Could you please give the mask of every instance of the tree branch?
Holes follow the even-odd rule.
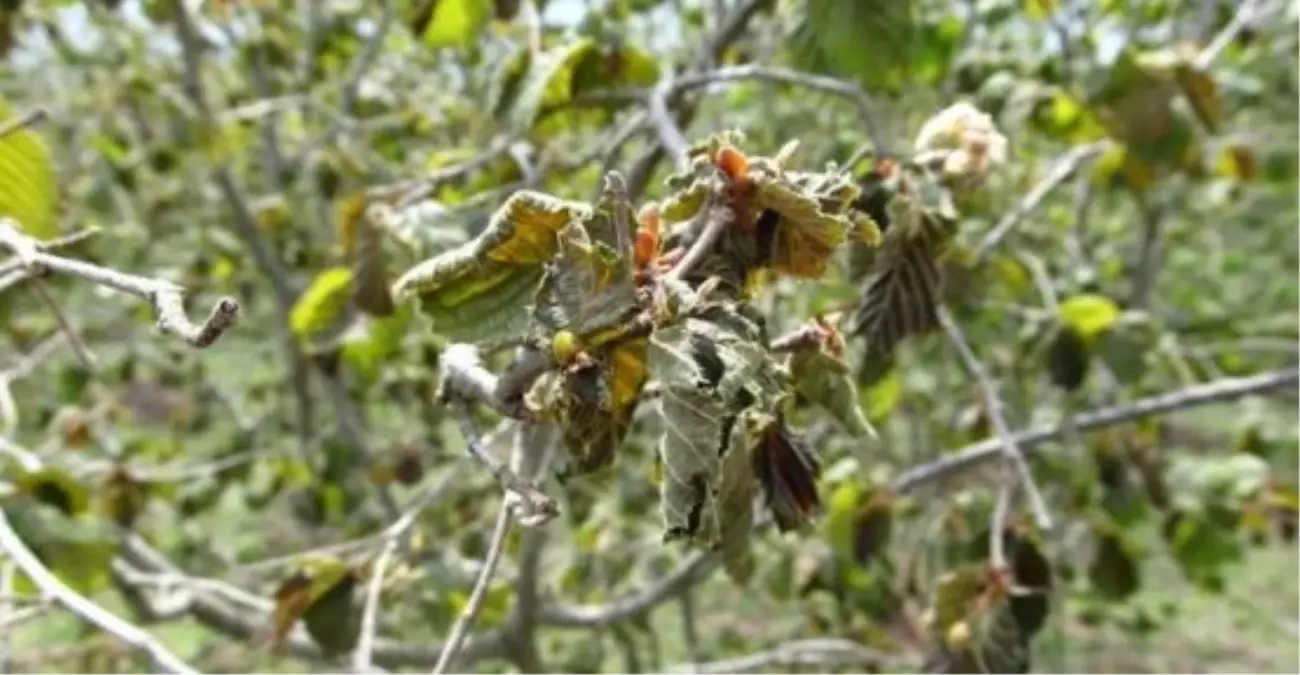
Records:
[[[197,348],[209,347],[236,322],[240,307],[238,301],[231,297],[220,298],[203,324],[193,324],[185,314],[183,305],[184,289],[167,281],[138,276],[80,261],[61,257],[41,250],[35,242],[21,234],[12,220],[0,218],[0,244],[12,251],[29,271],[43,269],[78,277],[96,284],[109,287],[144,299],[152,305],[157,316],[157,326],[161,332],[176,337]]]
[[[1291,368],[1245,377],[1224,379],[1142,399],[1130,404],[1111,406],[1074,416],[1074,427],[1079,433],[1121,424],[1148,416],[1233,400],[1247,396],[1295,386],[1300,380],[1300,369]],[[907,469],[893,479],[891,488],[900,493],[911,492],[968,472],[998,457],[1003,451],[1003,441],[999,438],[992,438],[969,446],[934,461]],[[1067,424],[1043,425],[1015,433],[1012,438],[1018,447],[1026,449],[1060,439],[1068,429]]]
[[[39,590],[87,622],[112,635],[133,648],[145,653],[153,664],[161,670],[170,673],[195,673],[200,672],[176,656],[149,633],[111,613],[79,594],[56,577],[23,542],[13,529],[4,511],[0,508],[0,549],[4,550]]]
[[[473,588],[465,609],[454,625],[446,643],[432,671],[435,675],[445,672],[452,665],[467,634],[471,630],[486,599],[488,587],[499,563],[512,520],[512,510],[507,500],[503,502],[499,511],[494,531],[492,535],[484,565]]]

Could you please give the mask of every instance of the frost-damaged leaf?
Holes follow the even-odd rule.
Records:
[[[592,331],[617,325],[637,308],[635,287],[626,262],[614,248],[602,242],[593,242],[583,226],[574,222],[558,234],[559,254],[548,270],[541,293],[547,302],[539,312],[541,321],[555,329],[564,328],[584,337]]]
[[[802,278],[819,278],[824,275],[831,258],[844,242],[848,231],[856,225],[847,214],[848,206],[858,195],[858,188],[847,178],[814,174],[797,174],[797,181],[778,172],[753,171],[751,175],[756,189],[756,201],[760,210],[758,238],[759,259],[783,273]],[[774,220],[762,218],[762,210],[769,210],[780,216]]]
[[[897,195],[888,205],[890,225],[879,248],[872,257],[865,291],[852,318],[850,332],[866,338],[869,350],[874,354],[890,353],[897,344],[908,336],[926,333],[938,326],[937,308],[941,298],[942,276],[937,261],[946,249],[954,233],[955,221],[921,209],[910,199]]]
[[[416,295],[423,312],[432,320],[434,330],[451,340],[469,342],[497,339],[521,334],[530,319],[529,305],[533,303],[546,264],[558,249],[557,233],[570,222],[587,220],[591,215],[589,206],[530,191],[520,191],[511,196],[493,216],[485,230],[476,238],[419,264],[406,272],[393,284],[393,293],[400,300]]]
[[[754,500],[758,487],[751,464],[749,449],[757,443],[752,430],[765,428],[771,421],[759,408],[749,408],[730,421],[731,435],[721,451],[715,513],[719,539],[718,544],[726,571],[735,583],[745,583],[753,573],[754,563],[749,541],[754,519],[753,514]]]
[[[379,224],[369,217],[363,217],[358,225],[355,254],[352,264],[354,276],[354,302],[358,309],[372,316],[379,317],[391,316],[396,310],[390,287],[387,269],[382,250],[383,232]]]
[[[791,358],[790,367],[796,390],[805,398],[830,413],[847,432],[859,437],[874,437],[875,433],[860,406],[856,384],[846,364],[831,354],[819,349],[804,349],[796,352]]]
[[[273,644],[279,649],[297,621],[302,619],[309,634],[326,655],[345,653],[355,647],[359,633],[359,617],[353,603],[353,594],[358,581],[358,573],[338,559],[333,557],[308,560],[291,576],[280,585],[275,594],[272,630]]]
[[[57,193],[53,164],[48,149],[39,135],[29,129],[21,129],[9,133],[0,139],[0,217],[8,217],[17,222],[24,232],[38,239],[48,239],[57,235],[56,205]],[[0,126],[12,121],[15,115],[5,101],[0,100]]]
[[[789,394],[789,385],[763,347],[762,328],[742,315],[742,308],[720,305],[698,310],[698,316],[657,332],[650,339],[649,368],[664,388],[659,404],[665,427],[658,452],[664,468],[661,495],[666,531],[664,540],[687,539],[705,548],[724,547],[732,574],[744,577],[748,565],[740,534],[749,532],[742,522],[753,516],[740,506],[741,494],[752,495],[753,486],[741,476],[740,463],[748,463],[751,475],[761,477],[754,469],[754,457],[767,458],[761,450],[773,427],[778,425],[777,411]]]
[[[293,307],[290,314],[290,328],[301,341],[312,341],[340,330],[347,317],[347,310],[352,297],[353,271],[344,267],[329,268],[318,274]]]

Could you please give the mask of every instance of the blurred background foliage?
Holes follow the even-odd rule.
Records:
[[[979,669],[1120,672],[1290,671],[1296,664],[1297,430],[1294,389],[1083,430],[1087,411],[1297,364],[1297,2],[1286,0],[205,0],[8,0],[0,4],[0,121],[40,107],[47,118],[0,140],[0,211],[43,240],[97,228],[62,254],[183,284],[198,307],[229,293],[244,305],[239,325],[202,352],[154,333],[149,307],[69,277],[40,280],[96,359],[91,367],[63,347],[58,319],[26,281],[0,291],[0,367],[14,403],[0,430],[0,499],[15,532],[69,585],[152,632],[200,670],[309,672],[346,666],[366,582],[394,512],[427,503],[383,585],[376,662],[389,670],[428,668],[466,600],[483,558],[500,491],[431,394],[443,342],[406,308],[379,322],[357,312],[358,225],[367,202],[418,191],[407,228],[382,244],[384,266],[395,271],[473,236],[510,192],[528,187],[571,199],[594,199],[604,170],[624,171],[636,201],[661,195],[668,171],[644,114],[647,92],[663,79],[757,64],[835,78],[863,102],[771,78],[737,76],[668,100],[688,139],[735,127],[763,155],[796,138],[804,167],[844,160],[869,141],[884,154],[909,149],[922,122],[956,99],[991,113],[1010,145],[1010,160],[964,200],[943,296],[1001,391],[1012,427],[1065,426],[1030,459],[1058,523],[1046,534],[1018,515],[1006,537],[1018,580],[1037,579],[1016,620],[1041,628],[1024,663],[981,659]],[[898,496],[889,487],[900,472],[993,435],[980,395],[941,333],[909,338],[882,363],[857,358],[861,407],[880,434],[869,443],[812,422],[825,511],[806,532],[755,535],[756,571],[742,588],[718,574],[680,573],[688,552],[662,543],[653,452],[657,420],[644,409],[611,469],[556,487],[564,515],[541,531],[512,532],[461,667],[474,670],[659,671],[827,638],[847,641],[810,649],[818,669],[916,671],[941,656],[969,634],[930,635],[971,563],[985,560],[994,491],[978,485]],[[142,672],[148,662],[110,637],[50,608],[0,552],[0,664],[14,671]],[[776,335],[816,312],[850,311],[863,289],[851,263],[816,284],[779,280],[760,302]],[[993,627],[971,622],[977,638],[1008,649]],[[188,30],[203,59],[192,64],[180,45]],[[759,666],[718,662],[720,672]]]

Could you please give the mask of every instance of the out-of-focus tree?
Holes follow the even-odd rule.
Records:
[[[1278,0],[917,0],[374,0],[12,0],[0,4],[0,663],[39,666],[4,637],[60,608],[112,638],[59,665],[95,672],[276,669],[626,671],[891,668],[946,672],[1028,672],[1041,638],[1065,612],[1139,631],[1152,617],[1120,610],[1143,585],[1158,547],[1195,586],[1216,591],[1238,582],[1250,543],[1295,536],[1297,251],[1297,3]],[[169,639],[168,626],[192,620],[203,628],[185,640]]]

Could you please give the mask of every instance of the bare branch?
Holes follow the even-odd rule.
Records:
[[[145,653],[153,664],[161,670],[171,673],[195,673],[199,672],[179,658],[147,632],[107,611],[67,586],[50,571],[23,542],[13,529],[4,511],[0,509],[0,549],[4,550],[31,581],[42,592],[87,622],[116,637],[129,646]]]
[[[558,504],[550,497],[537,488],[532,482],[518,475],[506,464],[482,449],[481,436],[474,421],[466,397],[452,395],[448,401],[465,436],[469,453],[484,466],[489,469],[503,488],[516,496],[516,505],[520,508],[521,523],[530,526],[536,525],[554,518],[559,512]]]
[[[13,133],[23,130],[47,118],[48,112],[43,108],[39,107],[28,111],[22,114],[17,117],[0,124],[0,140]]]
[[[1002,412],[1001,401],[995,385],[984,370],[947,308],[941,305],[936,310],[936,316],[967,371],[976,382],[984,399],[986,413],[1000,440],[1005,458],[1015,471],[1019,482],[1025,489],[1038,526],[1044,530],[1051,529],[1052,523],[1045,501],[1036,485],[1026,461],[1018,446]]]
[[[13,220],[3,219],[0,223],[0,243],[18,256],[28,270],[43,269],[79,277],[90,282],[134,295],[149,302],[154,308],[159,330],[198,348],[209,347],[236,322],[240,307],[238,301],[231,297],[220,298],[203,324],[193,324],[185,314],[183,305],[184,289],[167,281],[138,276],[80,261],[61,257],[41,250],[33,241],[21,234]]]
[[[700,212],[708,217],[704,227],[680,261],[664,276],[667,281],[679,281],[707,257],[725,232],[732,224],[736,216],[729,207],[707,204]]]
[[[361,55],[357,58],[342,87],[340,101],[340,110],[344,116],[350,116],[354,109],[361,81],[373,66],[378,57],[383,42],[393,25],[396,13],[393,0],[380,0],[380,18],[372,35],[368,37],[363,46]]]
[[[1058,159],[1046,176],[1035,185],[985,236],[976,247],[974,252],[977,260],[982,259],[989,251],[1000,243],[1003,238],[1041,204],[1048,194],[1075,174],[1083,164],[1107,150],[1111,145],[1110,141],[1101,141],[1076,147]]]
[[[747,64],[683,76],[674,84],[677,90],[686,90],[703,87],[709,84],[753,80],[782,83],[822,91],[847,100],[857,107],[862,118],[864,126],[877,152],[890,153],[888,138],[878,121],[871,99],[861,87],[849,81],[802,72],[786,68]]]
[[[598,627],[639,617],[660,604],[678,595],[711,573],[721,562],[720,555],[697,552],[689,556],[672,571],[655,582],[610,603],[591,606],[572,606],[558,605],[543,607],[538,617],[544,624],[569,627]]]
[[[384,544],[380,553],[373,563],[362,616],[359,639],[352,656],[352,669],[358,673],[370,672],[377,630],[379,601],[386,569],[425,508],[442,494],[451,483],[454,473],[450,473],[429,489],[399,518],[383,532]]]
[[[499,563],[512,520],[512,510],[507,502],[503,501],[490,542],[484,565],[472,590],[465,609],[454,625],[451,633],[432,671],[435,675],[444,672],[452,665],[467,634],[471,630],[486,599],[488,587]]]
[[[1236,12],[1230,21],[1198,55],[1194,63],[1196,69],[1204,69],[1210,66],[1227,48],[1232,42],[1252,21],[1274,11],[1277,7],[1264,8],[1264,0],[1244,0],[1238,7]]]
[[[648,109],[649,119],[665,151],[674,161],[679,169],[685,168],[688,162],[687,153],[689,146],[679,126],[673,118],[668,108],[668,97],[674,86],[673,72],[668,71],[651,92],[648,98]]]
[[[771,649],[740,657],[704,663],[694,663],[672,667],[668,672],[709,674],[750,673],[768,670],[860,668],[897,666],[901,660],[850,640],[828,638],[790,641]]]
[[[1142,399],[1129,404],[1113,406],[1079,414],[1074,417],[1075,430],[1081,432],[1113,426],[1149,416],[1238,399],[1247,396],[1288,388],[1293,390],[1300,381],[1300,369],[1291,368],[1245,377],[1224,379]],[[892,480],[892,488],[899,493],[914,491],[933,484],[940,484],[950,477],[963,474],[997,458],[1003,451],[1003,441],[999,438],[992,438],[963,448],[957,452],[901,472]],[[1062,438],[1068,427],[1064,424],[1039,426],[1013,434],[1013,440],[1018,447],[1026,449]]]

